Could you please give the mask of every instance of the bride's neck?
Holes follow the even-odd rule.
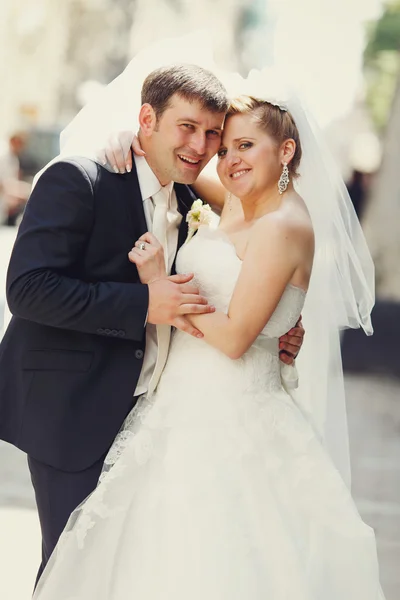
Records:
[[[277,210],[280,206],[286,195],[294,190],[292,182],[290,182],[286,191],[282,194],[280,194],[276,186],[270,189],[264,190],[262,194],[256,197],[252,196],[241,198],[240,199],[242,206],[245,221],[250,222],[258,219],[270,212]]]

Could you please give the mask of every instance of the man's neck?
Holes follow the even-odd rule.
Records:
[[[158,170],[156,166],[149,155],[147,153],[145,159],[146,160],[150,168],[153,172],[154,174],[157,178],[161,186],[164,187],[170,184],[172,180],[165,180],[162,175]]]
[[[145,159],[150,168],[154,174],[157,178],[161,186],[164,187],[171,183],[170,179],[166,180],[164,174],[158,169],[155,161],[152,156],[152,152],[151,145],[147,143],[147,139],[143,136],[142,137],[139,130],[138,137],[141,147],[146,154]]]

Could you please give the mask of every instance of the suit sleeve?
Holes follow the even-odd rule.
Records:
[[[148,307],[148,286],[136,283],[102,282],[88,283],[69,276],[83,256],[92,227],[94,216],[94,195],[91,181],[86,172],[78,163],[58,162],[49,167],[40,178],[29,199],[12,253],[7,275],[7,301],[13,315],[42,324],[60,328],[101,335],[113,331],[115,335],[138,341],[142,341]]]

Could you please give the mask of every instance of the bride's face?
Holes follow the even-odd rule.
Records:
[[[172,98],[168,107],[157,121],[151,106],[145,104],[149,109],[147,123],[141,122],[141,131],[147,134],[147,145],[145,149],[148,161],[162,184],[172,181],[181,183],[190,184],[194,182],[203,168],[216,153],[220,145],[222,129],[225,113],[215,113],[205,110],[200,103],[195,101],[191,102],[175,94]]]
[[[254,114],[235,114],[227,119],[224,129],[220,148],[218,152],[218,161],[217,170],[220,179],[225,188],[240,199],[250,198],[255,200],[278,181],[282,169],[281,162],[280,149],[274,140],[260,128]]]

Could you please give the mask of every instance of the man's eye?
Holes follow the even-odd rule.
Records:
[[[208,136],[216,137],[220,137],[220,132],[215,130],[210,130],[206,132]]]
[[[193,124],[188,124],[184,123],[183,125],[182,123],[183,127],[193,130],[191,129],[195,129],[194,128]]]

